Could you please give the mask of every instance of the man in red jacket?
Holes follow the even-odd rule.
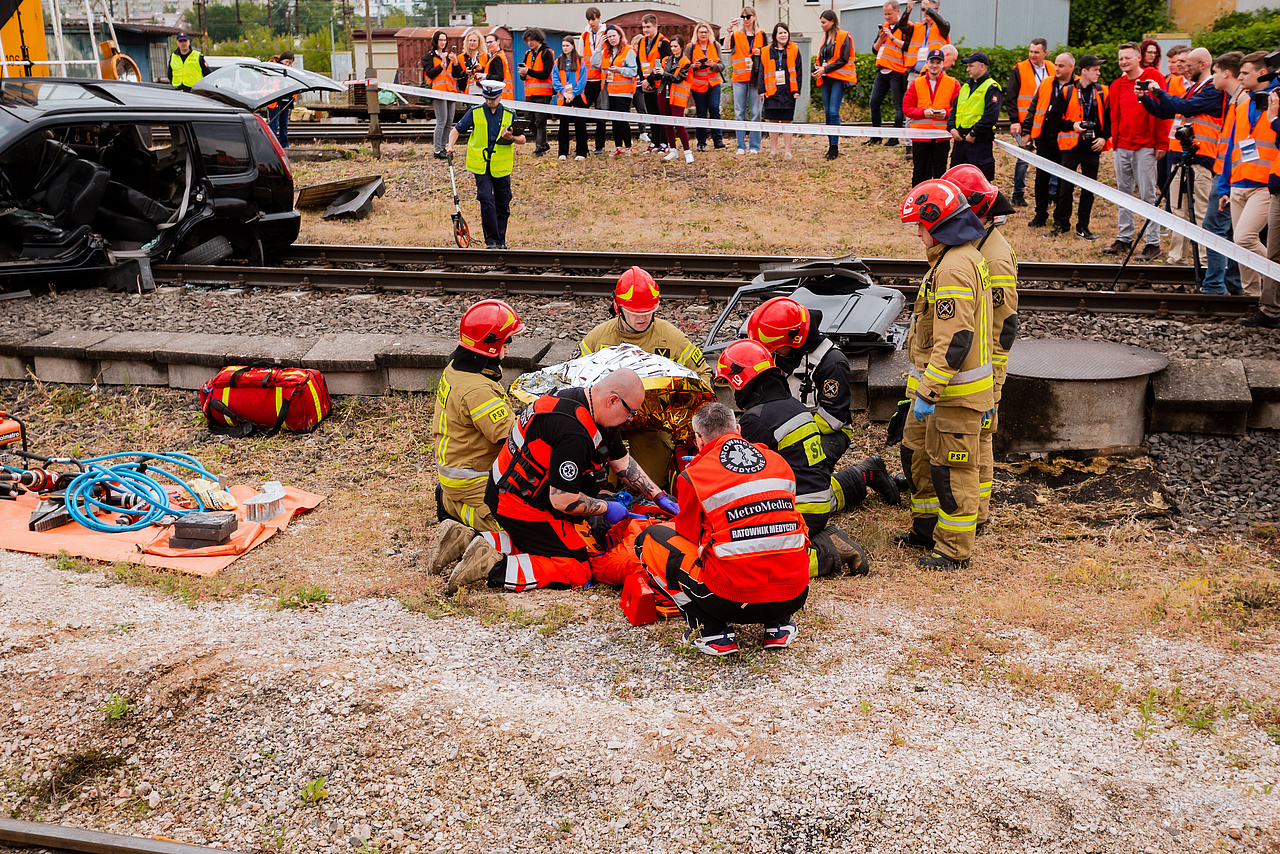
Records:
[[[1154,66],[1142,68],[1137,46],[1126,42],[1118,48],[1118,61],[1123,74],[1110,85],[1108,98],[1111,114],[1111,140],[1113,148],[1117,187],[1123,192],[1136,196],[1149,204],[1155,204],[1157,199],[1157,161],[1167,154],[1170,120],[1153,117],[1138,100],[1148,85],[1144,81],[1152,81],[1163,89],[1165,85],[1164,77]],[[1114,242],[1102,250],[1107,255],[1127,254],[1132,247],[1135,239],[1134,213],[1121,207],[1118,217],[1118,233]],[[1145,231],[1145,246],[1136,258],[1145,262],[1161,259],[1161,233],[1158,224],[1150,223]]]
[[[808,540],[805,523],[795,506],[796,481],[791,468],[781,456],[762,445],[749,443],[740,435],[733,412],[723,404],[713,403],[701,407],[691,420],[699,452],[677,479],[679,512],[671,523],[651,525],[636,540],[635,549],[657,589],[669,590],[689,625],[683,640],[709,655],[724,656],[739,650],[730,622],[764,624],[763,648],[778,649],[788,646],[798,633],[791,616],[806,603],[809,581]]]

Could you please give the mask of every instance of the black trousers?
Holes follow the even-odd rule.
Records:
[[[970,164],[979,168],[988,180],[995,181],[995,168],[993,150],[993,141],[989,139],[984,140],[980,139],[972,143],[962,140],[955,142],[951,154],[951,167],[963,164]]]
[[[575,155],[584,157],[588,156],[587,127],[587,121],[583,118],[570,119],[566,117],[560,119],[558,124],[559,156],[568,156],[570,140],[570,126],[572,122],[573,135],[576,142],[575,149]],[[568,106],[576,108],[583,108],[588,106],[582,95],[569,102]]]
[[[658,92],[656,88],[651,91],[640,90],[643,98],[646,113],[652,115],[668,115],[666,111],[662,110],[659,103]],[[652,146],[665,146],[666,141],[664,133],[665,129],[661,126],[649,125],[648,130]]]
[[[891,93],[895,110],[894,127],[900,128],[904,127],[905,119],[903,104],[906,87],[906,72],[894,72],[882,73],[877,69],[872,86],[869,102],[872,126],[882,127],[882,108],[884,97]]]
[[[1046,170],[1037,169],[1035,180],[1035,216],[1047,218],[1049,213],[1050,204],[1053,199],[1050,193],[1050,184],[1052,177]],[[1042,136],[1037,138],[1036,151],[1039,156],[1058,164],[1062,163],[1062,153],[1058,147],[1056,139],[1047,140]]]
[[[481,218],[486,247],[492,248],[506,243],[506,233],[510,212],[510,204],[512,197],[510,176],[496,177],[485,174],[476,174],[477,198],[481,207]]]
[[[912,146],[913,168],[912,186],[917,185],[923,181],[941,177],[943,173],[947,171],[947,163],[951,144],[951,140],[942,139],[938,140],[916,140]]]
[[[612,121],[612,128],[615,147],[626,149],[632,147],[631,124],[627,121]],[[628,95],[625,96],[609,96],[609,107],[611,111],[620,112],[629,112],[632,105],[633,97]]]
[[[1100,154],[1079,143],[1075,148],[1062,152],[1062,166],[1067,169],[1080,172],[1084,176],[1096,179],[1099,170]],[[1053,218],[1056,226],[1063,231],[1070,229],[1070,224],[1074,185],[1069,182],[1059,180],[1058,185],[1059,190]],[[1088,231],[1094,198],[1093,193],[1081,189],[1076,230]]]
[[[603,85],[601,80],[588,80],[584,92],[584,98],[588,107],[594,109],[598,107]],[[595,150],[600,151],[604,150],[606,139],[606,122],[603,118],[596,121],[595,136]]]
[[[534,133],[535,151],[549,151],[547,140],[547,130],[548,114],[530,111],[527,115]],[[530,103],[549,104],[552,96],[532,96],[525,99]]]

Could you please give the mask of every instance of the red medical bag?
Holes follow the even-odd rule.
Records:
[[[200,405],[211,431],[225,435],[244,436],[261,430],[273,435],[281,429],[293,432],[304,432],[312,429],[330,413],[331,401],[323,375],[318,370],[298,368],[266,368],[232,366],[224,368],[200,389]]]

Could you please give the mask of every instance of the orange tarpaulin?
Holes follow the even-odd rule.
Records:
[[[227,544],[192,550],[169,549],[167,545],[171,528],[150,527],[141,530],[106,533],[95,532],[73,522],[45,532],[28,531],[28,522],[39,501],[38,495],[29,492],[12,501],[0,500],[0,547],[13,551],[52,555],[64,551],[72,555],[107,562],[125,561],[178,570],[205,577],[211,576],[286,527],[293,516],[311,510],[324,500],[324,496],[286,487],[282,513],[263,523],[245,521],[243,507],[235,510],[240,525]],[[240,503],[257,495],[257,490],[246,486],[232,486],[230,492]]]

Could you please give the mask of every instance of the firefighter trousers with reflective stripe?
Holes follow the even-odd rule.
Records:
[[[440,497],[441,505],[448,516],[480,532],[502,530],[501,526],[484,500],[485,487],[483,483],[475,490],[444,489]]]
[[[907,479],[911,505],[912,529],[920,541],[933,541],[937,518],[938,502],[933,487],[928,455],[925,451],[925,442],[927,431],[926,422],[917,421],[909,408],[903,428],[903,437],[900,448],[902,469]]]
[[[665,590],[674,600],[691,628],[700,628],[705,636],[725,631],[728,624],[766,624],[790,622],[791,616],[806,604],[808,588],[793,599],[784,602],[762,603],[739,603],[716,595],[700,581],[701,567],[698,545],[676,533],[672,525],[655,524],[644,530],[636,540],[636,550],[650,577],[655,591]]]
[[[998,430],[998,404],[990,419],[983,417],[980,438],[979,499],[977,524],[983,524],[989,519],[989,507],[993,484],[994,463],[993,450],[993,435]]]
[[[936,503],[937,520],[933,533],[936,551],[958,561],[969,559],[973,550],[979,503],[980,437],[983,412],[957,406],[939,406],[925,421],[925,447],[932,490],[932,500]]]

